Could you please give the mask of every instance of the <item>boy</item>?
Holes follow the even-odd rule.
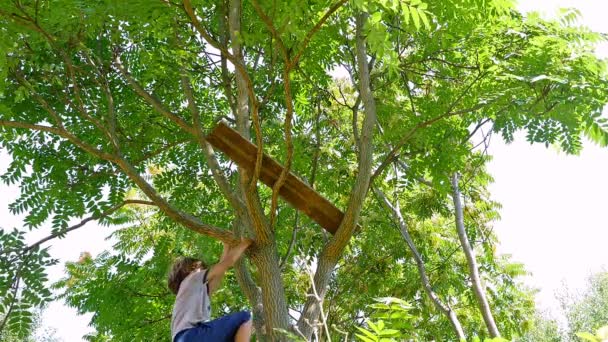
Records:
[[[232,248],[225,243],[222,255],[219,262],[208,268],[202,261],[192,258],[180,258],[175,262],[169,275],[168,284],[170,289],[177,295],[173,311],[171,329],[173,342],[231,341],[240,342],[250,341],[252,329],[251,314],[245,311],[232,314],[210,321],[210,296],[219,286],[226,271],[240,258],[242,254],[251,244],[253,240],[245,239]]]

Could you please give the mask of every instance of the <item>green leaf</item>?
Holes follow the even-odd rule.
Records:
[[[358,330],[363,333],[370,338],[372,338],[375,342],[377,339],[375,335],[375,334],[363,328],[359,327],[357,327],[357,331]],[[369,322],[368,323],[369,325]]]
[[[418,10],[414,7],[410,7],[410,11],[413,23],[417,31],[418,30],[420,29],[420,16]]]
[[[378,341],[375,337],[371,338],[360,334],[355,334],[358,338],[365,342],[378,342]]]
[[[375,25],[381,22],[382,20],[382,13],[380,12],[375,12],[370,16],[369,20],[372,25]]]
[[[597,342],[602,342],[596,338],[593,334],[586,332],[579,332],[575,335],[582,339],[586,341]]]
[[[410,10],[408,5],[407,4],[403,4],[401,5],[402,13],[402,17],[405,24],[405,25],[409,25],[410,19]]]
[[[608,324],[607,326],[602,327],[596,331],[596,336],[600,341],[603,341],[608,340]]]
[[[422,9],[418,12],[419,14],[421,19],[426,29],[430,29],[430,23],[428,18],[424,9]]]

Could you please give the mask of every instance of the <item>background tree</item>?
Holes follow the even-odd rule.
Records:
[[[559,342],[564,340],[560,329],[557,321],[553,319],[545,313],[537,313],[533,322],[533,326],[531,328],[521,339],[522,342],[544,341]]]
[[[608,308],[608,272],[600,272],[588,277],[587,284],[583,291],[579,293],[574,293],[566,288],[558,295],[562,311],[564,312],[567,320],[567,334],[566,338],[571,341],[578,341],[577,333],[586,332],[594,333],[608,322],[608,313],[606,309]]]

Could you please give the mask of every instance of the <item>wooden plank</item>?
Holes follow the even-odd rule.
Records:
[[[279,191],[279,195],[286,201],[296,208],[304,213],[332,234],[336,232],[343,218],[344,214],[330,202],[296,176],[290,171],[284,184]],[[224,153],[239,166],[245,168],[248,172],[253,173],[256,160],[257,147],[225,123],[221,121],[206,138],[211,145]],[[264,154],[259,178],[263,183],[272,188],[284,167],[266,154]]]

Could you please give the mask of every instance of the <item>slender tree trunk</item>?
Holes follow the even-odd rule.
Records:
[[[465,228],[464,221],[463,209],[461,201],[461,194],[459,188],[459,177],[456,172],[451,178],[452,190],[453,190],[452,194],[454,205],[456,222],[456,226],[460,242],[466,257],[469,270],[469,274],[471,279],[474,292],[476,298],[485,323],[489,332],[491,337],[501,337],[492,314],[488,301],[486,297],[485,290],[481,282],[476,261],[474,250],[470,244]]]
[[[255,248],[251,255],[251,261],[257,267],[261,292],[261,298],[262,308],[257,312],[263,312],[264,318],[264,326],[256,333],[264,339],[272,341],[281,341],[286,339],[275,329],[289,330],[289,317],[285,292],[280,270],[275,238],[264,216],[257,192],[251,193],[248,188],[250,176],[242,167],[239,171],[241,185],[240,194],[246,205],[252,230],[256,236]],[[237,128],[244,136],[249,137],[250,117],[249,104],[256,99],[248,99],[247,85],[241,72],[235,72],[237,89],[236,106],[236,114]],[[241,0],[230,0],[229,9],[229,27],[232,49],[232,53],[240,64],[245,65],[240,42],[241,22]],[[252,305],[257,306],[260,302],[253,302]]]
[[[375,193],[392,215],[393,220],[398,224],[401,234],[414,258],[422,284],[426,294],[431,300],[436,308],[446,316],[453,328],[456,335],[459,340],[466,340],[465,334],[454,310],[443,302],[433,290],[426,272],[424,262],[411,237],[408,230],[407,225],[401,214],[398,201],[394,206],[390,203],[385,194],[379,189],[374,187],[373,189]]]
[[[374,127],[376,120],[376,108],[370,84],[370,73],[366,48],[366,39],[363,35],[363,28],[368,17],[368,13],[358,13],[356,21],[356,33],[357,67],[359,71],[359,89],[364,107],[365,116],[360,136],[360,140],[357,177],[350,195],[348,206],[343,219],[335,234],[325,246],[319,256],[317,268],[309,294],[297,326],[300,333],[309,340],[319,324],[320,310],[325,296],[331,275],[344,249],[348,243],[357,225],[358,220],[370,183],[373,154],[373,141]],[[316,290],[318,296],[313,296],[313,285]]]

